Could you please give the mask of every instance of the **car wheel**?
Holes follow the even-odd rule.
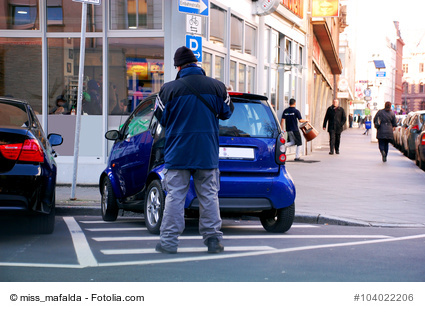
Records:
[[[418,163],[419,168],[422,168],[420,169],[425,170],[425,163],[420,156],[417,156],[419,160]]]
[[[38,234],[49,234],[53,233],[55,225],[55,194],[53,194],[52,201],[52,203],[50,207],[50,212],[47,214],[42,214],[34,216],[30,218],[30,229],[31,233]],[[45,203],[41,203],[42,206]]]
[[[103,181],[101,196],[101,207],[102,217],[104,221],[115,221],[117,218],[119,209],[115,195],[113,191],[111,183],[109,179],[106,177]]]
[[[276,233],[283,233],[289,230],[293,224],[295,213],[295,203],[294,203],[288,207],[281,209],[274,209],[261,212],[260,219],[261,223],[266,231]]]
[[[150,233],[155,234],[159,234],[162,221],[163,214],[165,202],[165,195],[161,183],[157,180],[153,180],[149,185],[146,194],[144,208],[144,213],[145,223],[147,228]]]

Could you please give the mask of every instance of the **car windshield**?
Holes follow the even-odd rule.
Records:
[[[0,125],[3,126],[26,127],[29,125],[28,119],[28,115],[24,105],[17,105],[2,103],[0,103]]]
[[[233,114],[228,120],[220,120],[220,128],[219,132],[220,136],[247,137],[270,138],[275,138],[278,133],[278,128],[274,116],[270,110],[269,106],[260,101],[242,101],[238,99],[232,99],[235,107]]]

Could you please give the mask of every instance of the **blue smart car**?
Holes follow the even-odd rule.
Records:
[[[219,167],[221,175],[219,197],[221,214],[258,216],[265,230],[282,234],[291,228],[295,213],[295,186],[285,167],[286,156],[285,139],[281,131],[278,119],[266,97],[259,95],[234,92],[230,94],[235,107],[233,114],[230,119],[224,121],[220,120],[220,158]],[[164,165],[163,151],[165,138],[165,131],[154,115],[155,103],[154,94],[141,102],[119,130],[110,130],[105,135],[106,139],[115,141],[109,156],[107,167],[101,174],[99,183],[101,196],[102,217],[106,221],[116,221],[120,209],[144,213],[146,227],[151,233],[158,234],[161,224],[166,194],[162,185]],[[185,205],[187,216],[197,212],[199,204],[193,185],[190,186]]]

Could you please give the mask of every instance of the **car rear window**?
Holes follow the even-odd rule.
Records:
[[[24,105],[17,105],[2,103],[0,103],[0,126],[28,127],[29,124],[28,119],[28,115]]]
[[[278,129],[276,121],[272,112],[269,106],[261,101],[243,101],[236,99],[232,99],[235,107],[233,114],[228,120],[220,120],[220,128],[219,132],[220,136],[247,137],[270,138],[275,138],[278,133]]]

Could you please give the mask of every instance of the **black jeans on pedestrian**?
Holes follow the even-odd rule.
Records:
[[[392,141],[391,139],[378,139],[378,143],[380,152],[385,152],[385,155],[388,155],[389,143],[393,142]]]
[[[339,152],[340,142],[341,133],[337,133],[335,130],[331,130],[329,131],[330,141],[330,152],[334,153],[334,150],[338,152]]]

